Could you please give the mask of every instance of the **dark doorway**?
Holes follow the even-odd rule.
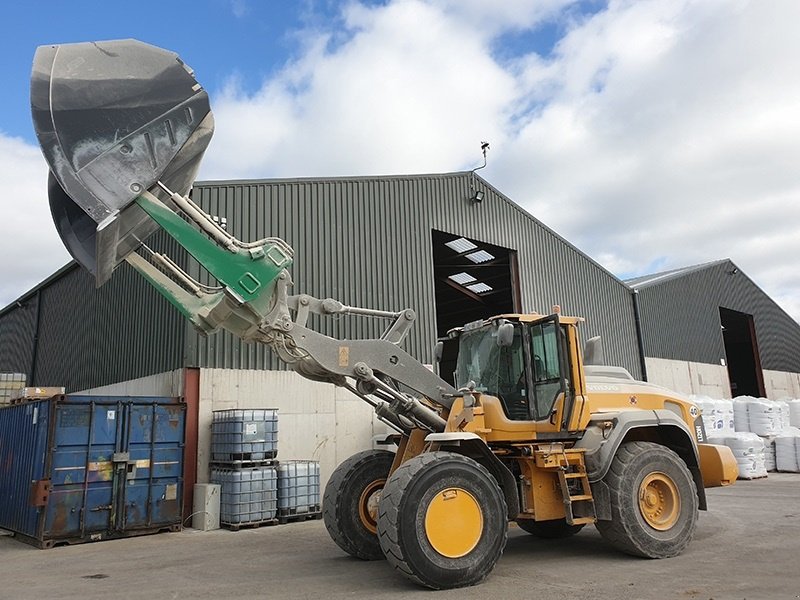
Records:
[[[516,264],[516,253],[508,249],[449,233],[433,230],[432,235],[435,283],[437,333],[440,338],[451,329],[467,323],[499,314],[517,312],[520,307],[518,278]]]
[[[727,366],[731,387],[731,392],[733,397],[744,395],[758,397],[765,397],[765,391],[762,372],[755,333],[753,316],[748,314],[720,307],[720,318],[727,361]]]

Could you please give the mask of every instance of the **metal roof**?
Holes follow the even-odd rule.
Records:
[[[638,293],[639,298],[645,355],[649,357],[717,364],[726,357],[721,328],[720,309],[726,309],[753,316],[755,330],[762,367],[766,369],[800,373],[800,325],[737,266],[728,258],[633,279],[626,282]]]
[[[727,262],[732,262],[727,258],[674,269],[637,277],[625,279],[624,283],[633,289],[639,289],[662,283],[671,279],[682,277],[690,273],[708,268]]]

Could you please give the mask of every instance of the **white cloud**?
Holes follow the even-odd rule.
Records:
[[[69,258],[55,230],[47,201],[47,167],[39,149],[18,138],[10,137],[0,133],[0,180],[2,187],[4,209],[0,223],[0,307],[8,304],[68,262]]]
[[[244,18],[249,12],[249,7],[246,0],[230,0],[230,6],[234,16],[240,19]]]
[[[796,75],[800,41],[794,30],[800,16],[800,3],[711,0],[664,0],[614,1],[591,17],[577,18],[570,1],[486,3],[478,0],[399,0],[370,9],[353,2],[342,11],[343,31],[316,29],[303,32],[306,43],[300,55],[252,96],[232,84],[214,100],[218,128],[202,175],[217,178],[309,175],[313,176],[449,171],[478,164],[477,142],[486,138],[492,142],[486,179],[616,273],[628,275],[730,257],[799,319],[800,282],[793,261],[798,245],[792,227],[800,221],[800,188],[793,163],[800,154],[800,79]],[[502,63],[493,57],[493,49],[506,33],[536,29],[557,18],[568,31],[547,58],[528,51]]]
[[[800,153],[800,80],[798,76],[800,3],[783,0],[613,0],[593,14],[581,16],[572,0],[509,0],[498,4],[477,0],[395,0],[379,5],[344,4],[336,20],[306,19],[314,25],[293,35],[300,43],[297,53],[253,94],[233,78],[213,95],[217,129],[201,173],[202,178],[318,176],[454,171],[480,164],[479,141],[490,140],[489,166],[481,173],[497,187],[615,273],[632,275],[730,257],[793,316],[800,320],[800,276],[795,264],[800,244],[794,230],[800,219],[800,184],[795,163]],[[45,200],[45,168],[36,148],[0,135],[0,169],[8,201],[27,208],[3,222],[4,275],[5,301],[25,290],[62,264],[66,256],[52,230]],[[546,56],[536,54],[524,45],[555,22],[564,35]],[[244,0],[231,0],[232,11],[248,7]]]
[[[791,226],[800,221],[800,183],[794,175],[793,158],[800,154],[800,117],[797,112],[800,80],[795,76],[800,44],[791,24],[800,16],[800,6],[794,3],[718,2],[618,2],[574,30],[561,42],[552,63],[545,65],[551,91],[545,110],[531,119],[503,149],[493,176],[506,191],[606,265],[624,264],[623,272],[640,272],[662,256],[664,269],[729,256],[798,318],[797,303],[787,304],[787,299],[800,295],[800,278],[791,258],[799,248]]]
[[[476,148],[481,139],[502,139],[505,104],[514,91],[514,79],[489,57],[484,41],[472,34],[473,30],[429,4],[406,1],[379,8],[352,7],[343,14],[348,41],[329,50],[330,35],[324,31],[308,37],[306,53],[253,95],[245,95],[233,82],[214,101],[216,131],[202,175],[217,178],[252,176],[415,172],[456,170],[477,156]]]

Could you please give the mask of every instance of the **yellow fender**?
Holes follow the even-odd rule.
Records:
[[[726,446],[713,444],[701,444],[697,444],[700,462],[700,468],[704,486],[705,488],[730,485],[734,483],[738,476],[738,467],[734,456],[730,448]]]

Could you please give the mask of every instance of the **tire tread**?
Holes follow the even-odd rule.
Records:
[[[696,519],[684,539],[676,547],[676,552],[660,556],[655,556],[653,551],[645,548],[643,543],[637,543],[629,531],[629,524],[620,510],[620,504],[626,500],[620,497],[620,492],[628,470],[635,459],[643,453],[657,451],[663,452],[674,460],[685,466],[682,459],[672,450],[662,445],[650,442],[635,441],[625,443],[620,446],[607,474],[604,479],[609,488],[612,498],[611,506],[612,512],[612,519],[608,521],[597,521],[596,526],[605,540],[617,549],[628,554],[645,558],[666,557],[678,554],[683,550],[690,540],[696,527]],[[691,485],[691,490],[696,499],[696,486],[690,474],[688,478]]]

